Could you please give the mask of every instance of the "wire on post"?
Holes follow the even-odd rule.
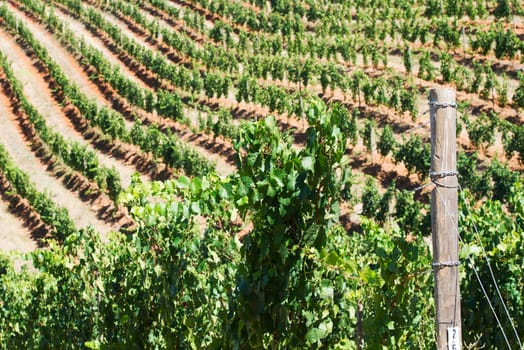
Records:
[[[456,267],[460,265],[460,261],[450,261],[446,262],[436,262],[432,263],[432,267],[436,269],[441,269],[447,267]]]
[[[439,179],[452,176],[458,176],[458,172],[456,171],[451,171],[431,172],[431,170],[429,174],[431,182],[438,187],[446,188],[450,189],[459,188],[460,186],[457,180],[457,185],[453,186],[444,185],[438,182],[437,179]]]
[[[457,108],[457,104],[455,103],[442,103],[435,101],[430,101],[429,103],[430,107],[437,108],[435,109],[445,108],[449,108],[447,107],[453,108]]]

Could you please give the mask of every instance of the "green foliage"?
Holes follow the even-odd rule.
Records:
[[[411,50],[409,46],[407,46],[404,48],[403,55],[403,61],[406,72],[411,73],[412,71],[412,54]]]
[[[474,62],[473,65],[473,79],[469,88],[469,91],[472,92],[477,93],[479,90],[482,82],[484,78],[484,71],[483,66],[478,63],[479,62]]]
[[[387,189],[380,201],[377,212],[376,217],[377,222],[381,223],[385,223],[390,214],[390,207],[395,195],[395,189],[396,185],[394,180],[393,182]]]
[[[477,147],[481,146],[483,149],[492,145],[495,139],[496,121],[496,117],[489,117],[484,113],[479,116],[472,122],[469,122],[466,117],[466,126],[468,133],[469,138],[474,146]]]
[[[510,1],[508,0],[497,0],[497,5],[493,12],[494,16],[497,18],[509,17],[511,13]]]
[[[391,152],[394,153],[397,146],[396,140],[395,140],[392,128],[388,125],[387,124],[384,128],[379,140],[377,144],[377,147],[381,155],[385,157],[386,156]]]
[[[363,301],[365,318],[363,322],[363,329],[365,336],[364,349],[398,349],[431,347],[434,337],[434,332],[431,274],[427,273],[427,268],[430,264],[429,248],[421,236],[414,238],[408,238],[398,231],[386,231],[370,221],[364,220],[361,237],[354,237],[353,241],[360,243],[355,249],[360,255],[367,251],[372,253],[367,255],[365,265],[361,267],[360,274],[363,284],[360,290]]]
[[[362,215],[363,215],[369,218],[374,218],[379,208],[381,196],[380,195],[376,184],[376,180],[373,178],[367,178],[366,181],[362,196]]]
[[[520,125],[521,126],[511,124],[506,122],[502,124],[503,134],[504,150],[508,158],[512,158],[515,153],[518,155],[518,159],[521,164],[524,163],[524,126]]]
[[[478,161],[478,156],[476,153],[470,154],[466,154],[463,152],[458,152],[457,162],[458,178],[462,189],[468,190],[472,193],[474,193],[480,198],[486,196],[490,190],[491,186],[488,176],[484,176],[477,170],[479,166]]]
[[[491,28],[489,29],[491,30],[478,32],[476,36],[471,42],[471,45],[474,50],[479,50],[479,48],[483,55],[487,55],[490,51],[493,45],[494,39],[494,34]]]
[[[395,183],[389,186],[383,195],[380,194],[376,183],[376,179],[369,177],[366,180],[364,189],[362,195],[362,215],[370,219],[374,219],[378,222],[384,224],[390,213],[390,206],[394,198],[395,192]]]
[[[482,330],[479,345],[486,349],[498,349],[507,347],[506,343],[499,328],[495,328],[495,320],[472,269],[476,269],[499,318],[510,343],[511,348],[519,347],[508,319],[505,314],[501,301],[498,297],[486,259],[488,259],[502,295],[520,338],[524,336],[521,325],[524,321],[524,300],[522,296],[524,292],[524,284],[522,279],[518,274],[524,267],[523,235],[524,231],[523,223],[524,213],[522,204],[524,201],[522,183],[518,181],[512,185],[510,190],[507,194],[508,207],[503,206],[500,202],[489,199],[477,208],[470,209],[473,200],[465,194],[461,198],[461,207],[467,207],[460,218],[459,226],[462,239],[464,243],[461,249],[461,259],[464,263],[464,275],[461,285],[462,290],[468,290],[463,295],[462,305],[463,335],[465,342],[472,342],[475,336],[479,335],[478,330]],[[493,325],[493,330],[485,329],[488,324]],[[483,246],[488,257],[483,256]]]
[[[434,43],[437,44],[439,43],[441,36],[448,46],[457,47],[460,43],[460,33],[457,29],[457,25],[456,21],[450,25],[449,21],[445,19],[439,19],[437,22],[437,26],[434,33]]]
[[[328,277],[329,269],[325,270],[316,262],[327,253],[329,229],[339,216],[339,201],[349,199],[351,175],[344,156],[346,137],[341,129],[347,121],[344,114],[326,110],[321,102],[315,102],[307,113],[309,127],[306,133],[306,147],[299,152],[291,148],[290,137],[279,133],[274,117],[269,117],[264,120],[246,127],[235,146],[238,151],[239,175],[237,204],[242,215],[251,214],[254,228],[244,241],[241,253],[246,263],[239,272],[239,303],[234,323],[239,337],[235,340],[240,347],[294,347],[314,346],[322,341],[332,345],[341,344],[349,338],[348,329],[336,331],[339,319],[349,317],[344,312],[337,314],[329,311],[344,300],[333,295],[333,284]],[[318,282],[323,289],[317,290]]]
[[[358,118],[360,114],[359,110],[358,109],[354,109],[351,114],[351,121],[349,122],[348,129],[348,137],[352,145],[355,146],[358,142],[358,134],[359,136],[358,127]]]
[[[485,81],[483,89],[481,90],[479,95],[483,99],[488,100],[492,100],[494,103],[494,95],[495,89],[499,86],[498,81],[496,78],[495,74],[489,65],[485,65],[484,67],[485,73]]]
[[[430,145],[427,143],[423,143],[419,136],[413,136],[408,140],[399,145],[395,154],[394,155],[395,162],[403,162],[406,167],[410,172],[414,171],[422,178],[426,175],[430,166],[430,158],[431,154]]]
[[[519,85],[515,91],[515,92],[512,98],[515,110],[518,112],[519,109],[524,108],[524,74],[523,74],[519,72]]]
[[[227,332],[224,321],[228,316],[228,298],[234,285],[235,260],[238,256],[238,248],[226,234],[210,230],[203,237],[197,229],[189,229],[187,219],[183,219],[179,213],[169,209],[170,219],[153,235],[153,228],[145,224],[134,237],[113,236],[107,244],[100,241],[99,235],[92,232],[82,232],[67,239],[61,247],[53,246],[48,250],[34,252],[32,261],[39,272],[34,275],[12,273],[1,276],[0,293],[2,302],[10,305],[0,318],[2,346],[9,349],[46,348],[77,349],[85,346],[99,348],[191,348],[224,347]],[[25,285],[23,291],[15,290],[15,285]]]
[[[492,190],[492,198],[499,201],[504,202],[508,199],[513,185],[520,177],[520,173],[512,171],[496,160],[494,160],[490,165],[486,172],[490,177],[492,181],[493,185]]]
[[[417,99],[418,95],[417,94],[417,88],[413,86],[408,89],[402,90],[400,97],[401,109],[404,113],[406,111],[410,113],[412,121],[416,121],[418,112]]]
[[[495,46],[494,53],[497,58],[507,57],[511,59],[515,58],[515,57],[520,50],[521,55],[524,47],[521,40],[514,31],[505,29],[502,25],[498,24],[495,30],[495,34],[494,38],[495,42]]]
[[[422,79],[427,80],[429,81],[434,79],[435,75],[434,70],[435,72],[435,69],[431,63],[430,55],[430,51],[424,51],[419,60],[419,69],[418,76]]]
[[[375,147],[374,141],[375,143],[375,135],[376,123],[374,119],[370,118],[367,118],[364,123],[364,127],[362,128],[361,133],[362,140],[365,146],[370,154],[373,150],[374,146]]]
[[[430,231],[430,215],[428,206],[414,200],[413,196],[413,192],[409,191],[401,190],[395,192],[395,221],[403,232],[424,235],[428,235]]]
[[[440,71],[444,82],[450,82],[452,78],[453,72],[453,59],[451,55],[446,53],[442,53],[440,59]]]
[[[498,85],[497,90],[497,103],[503,107],[508,103],[508,79],[506,74],[504,72],[503,76],[503,80],[502,83]]]

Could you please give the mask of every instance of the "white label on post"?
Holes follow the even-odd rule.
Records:
[[[461,350],[460,332],[460,328],[458,327],[449,327],[448,329],[447,327],[448,345],[448,350]]]

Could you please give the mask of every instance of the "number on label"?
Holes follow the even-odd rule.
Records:
[[[448,350],[461,350],[461,346],[460,337],[459,327],[450,327],[447,329],[448,341]]]

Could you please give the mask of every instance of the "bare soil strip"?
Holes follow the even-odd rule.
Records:
[[[142,46],[150,50],[156,51],[157,49],[155,46],[150,44],[144,37],[145,33],[137,33],[130,29],[130,24],[135,22],[131,19],[129,19],[129,24],[122,21],[122,20],[111,13],[106,11],[100,11],[103,15],[105,20],[122,31],[126,36],[130,37],[136,41]],[[135,30],[139,29],[143,30],[141,26],[136,25]]]
[[[76,131],[70,121],[64,114],[62,110],[56,103],[47,87],[47,84],[20,47],[9,37],[0,30],[0,48],[7,56],[11,62],[11,66],[15,74],[22,84],[24,89],[24,94],[46,120],[49,126],[66,138],[85,146],[91,151],[95,152],[94,148]],[[136,171],[132,166],[126,165],[100,152],[98,156],[101,165],[110,168],[114,167],[120,175],[124,188],[130,184],[132,174]]]
[[[29,252],[35,250],[37,247],[37,242],[31,238],[31,233],[24,225],[21,218],[18,217],[9,210],[10,205],[2,200],[0,203],[0,224],[2,228],[0,230],[0,251],[11,251],[16,250],[22,252]]]
[[[77,84],[81,92],[89,98],[95,100],[99,105],[103,105],[110,107],[104,100],[99,98],[100,97],[94,84],[88,79],[77,69],[78,65],[74,59],[67,52],[62,45],[44,30],[32,21],[27,19],[25,15],[19,10],[8,2],[6,2],[8,8],[12,12],[20,19],[24,21],[25,26],[30,30],[33,35],[48,51],[49,56],[57,63],[70,80]]]
[[[29,201],[18,194],[13,188],[11,183],[7,179],[4,174],[0,172],[0,195],[2,202],[7,206],[7,210],[18,219],[27,233],[22,240],[26,240],[30,237],[38,247],[46,245],[42,240],[44,238],[52,238],[51,231],[52,231],[52,227],[45,223],[38,212],[30,205]],[[9,235],[5,235],[6,242],[9,241]]]
[[[62,106],[61,116],[64,117],[63,124],[75,129],[75,132],[71,131],[70,132],[87,140],[99,151],[98,155],[100,162],[109,167],[113,166],[119,171],[123,181],[124,186],[130,183],[130,179],[132,174],[137,170],[141,175],[142,181],[150,180],[143,175],[147,174],[152,179],[158,178],[160,172],[156,166],[151,166],[151,160],[145,158],[135,146],[131,145],[123,144],[119,142],[108,143],[97,129],[90,128],[76,110],[69,102]],[[70,55],[65,48],[61,46],[52,36],[32,20],[27,18],[25,14],[16,9],[16,14],[26,21],[33,33],[39,32],[43,39],[41,42],[49,51],[56,50],[56,54],[66,57]],[[77,85],[91,88],[91,95],[106,105],[111,105],[113,102],[105,98],[97,85],[90,81],[86,72],[83,72],[81,67],[78,62],[72,60],[70,69],[76,70],[76,77],[80,79],[79,81],[74,81]],[[48,84],[47,90],[54,89]],[[56,105],[56,96],[52,96],[55,98],[55,107]],[[63,101],[59,101],[61,106]],[[47,46],[53,44],[54,46]]]
[[[2,125],[2,131],[0,134],[0,141],[21,170],[28,174],[38,191],[48,193],[51,199],[61,206],[67,209],[71,218],[77,225],[77,227],[85,227],[91,225],[99,232],[104,235],[113,230],[117,230],[119,226],[109,224],[97,218],[97,210],[88,204],[83,202],[77,195],[68,191],[61,182],[49,174],[46,169],[48,167],[40,161],[31,151],[27,142],[22,136],[22,132],[17,123],[16,118],[11,112],[7,99],[4,94],[1,94],[0,103],[0,125]]]
[[[153,51],[158,51],[162,52],[165,58],[176,64],[183,65],[188,68],[192,68],[199,65],[193,62],[193,59],[182,54],[175,50],[171,47],[157,39],[149,35],[147,30],[141,25],[137,23],[132,19],[119,13],[115,14],[111,13],[106,10],[102,12],[106,20],[124,33],[129,38],[134,39],[137,43],[146,48]],[[160,27],[168,28],[171,27],[167,24],[162,25],[162,18],[156,21]],[[144,14],[147,16],[154,17],[149,14]],[[95,5],[90,4],[92,8]]]
[[[226,159],[220,154],[210,146],[209,138],[202,135],[195,134],[189,130],[187,126],[158,117],[137,108],[133,108],[133,112],[143,116],[147,115],[147,122],[151,124],[158,124],[163,130],[167,124],[172,131],[176,132],[178,136],[190,144],[194,149],[205,157],[217,163],[217,173],[223,175],[227,175],[233,172],[234,168],[231,161]],[[60,15],[61,19],[69,26],[74,27],[70,25],[75,23],[74,28],[83,28],[82,32],[78,33],[89,43],[97,41],[103,42],[89,31],[80,23],[75,19],[61,12],[58,8],[54,13]],[[101,51],[106,59],[121,69],[126,69],[125,63],[119,60],[111,50],[104,46],[104,50]],[[147,89],[152,90],[146,83],[136,76],[134,71],[129,70],[127,76],[139,81],[141,86]],[[122,105],[126,103],[121,99],[118,104]]]
[[[120,64],[121,62],[112,53],[100,39],[92,35],[90,31],[85,28],[84,24],[62,12],[58,6],[57,6],[54,13],[59,19],[68,25],[70,29],[76,33],[80,37],[88,44],[102,53],[107,60],[113,65],[118,66],[121,71],[130,79],[141,87],[147,87],[141,80],[136,78],[134,72],[125,65]],[[59,44],[50,34],[39,25],[32,23],[33,29],[40,32],[42,36],[46,36],[50,38],[48,41],[53,40],[57,43],[60,48],[61,52],[66,52],[65,48]],[[69,78],[73,79],[69,72],[65,71]],[[19,10],[17,14],[22,14]]]

